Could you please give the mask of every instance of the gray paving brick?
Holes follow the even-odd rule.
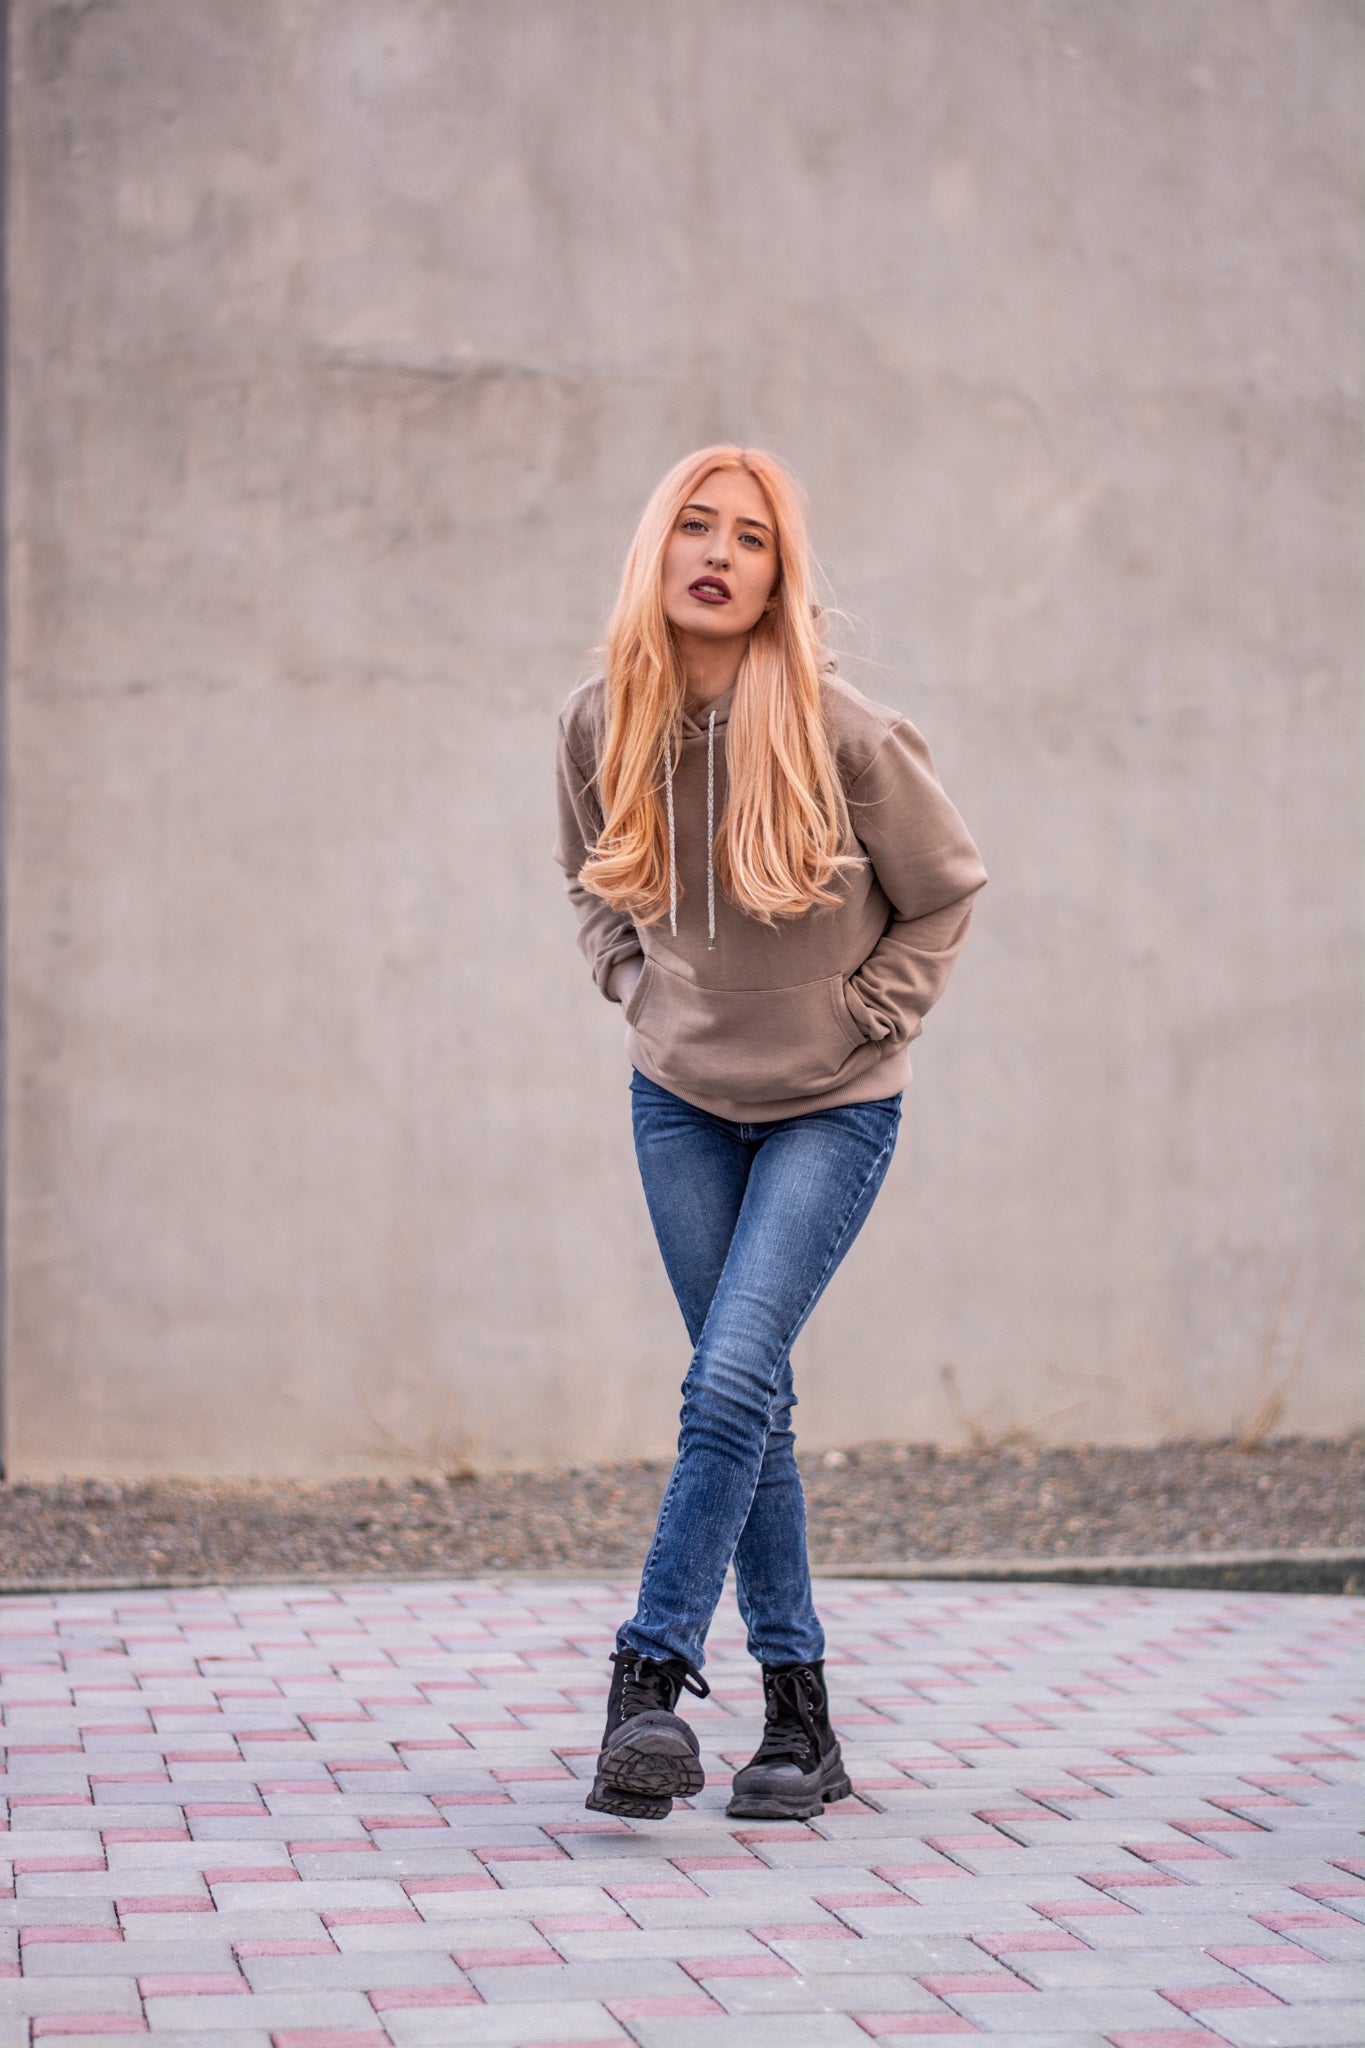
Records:
[[[135,2014],[141,2009],[135,1980],[111,1973],[99,1978],[29,1978],[0,1980],[0,2016],[35,2015],[61,2012],[83,2013]]]
[[[631,2031],[642,2048],[784,2048],[788,2042],[798,2048],[868,2048],[869,2035],[852,2020],[843,2014],[785,2012],[762,2017],[747,2012],[741,2016],[714,2018],[677,2017],[631,2020]]]
[[[1358,2048],[1365,2039],[1365,2001],[1350,2005],[1222,2010],[1216,2016],[1217,2031],[1237,2048]]]
[[[1184,2023],[1171,2004],[1154,1990],[1138,1987],[1105,1987],[1101,1989],[990,1993],[943,1993],[943,2002],[970,2019],[985,2032],[1010,2035],[1055,2033],[1062,2034],[1087,2028],[1097,2030],[1169,2030]]]
[[[632,2037],[599,2003],[575,2000],[554,2006],[542,2003],[479,2008],[461,2007],[456,2011],[388,2010],[382,2017],[396,2048],[449,2048],[457,2040],[461,2048],[534,2048],[537,2043],[629,2041]],[[867,2037],[863,2034],[858,2048],[867,2048]]]
[[[147,1997],[144,2005],[153,2034],[169,2031],[197,2035],[208,2028],[243,2028],[271,2031],[277,2029],[347,2027],[375,2029],[374,2009],[362,1993],[355,1991],[306,1991],[276,1992],[230,1996],[204,1993]]]

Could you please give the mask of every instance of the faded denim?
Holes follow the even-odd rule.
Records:
[[[794,1451],[791,1346],[872,1208],[892,1156],[901,1117],[901,1094],[770,1122],[736,1123],[695,1107],[634,1069],[630,1083],[636,1155],[654,1231],[694,1349],[684,1383],[678,1452],[644,1568],[636,1615],[618,1631],[617,1645],[654,1658],[681,1657],[694,1671],[703,1668],[706,1635],[732,1560],[750,1653],[768,1666],[816,1661],[824,1655],[824,1635],[813,1605],[807,1554],[804,1498]]]

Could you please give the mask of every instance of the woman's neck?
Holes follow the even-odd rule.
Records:
[[[732,639],[714,640],[679,632],[676,637],[684,678],[686,706],[690,713],[705,709],[734,686],[748,643],[748,634]]]

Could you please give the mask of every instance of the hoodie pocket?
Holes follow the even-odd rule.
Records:
[[[658,1079],[683,1091],[740,1104],[755,1104],[821,1093],[863,1067],[857,1055],[869,1045],[848,1008],[841,974],[782,988],[745,991],[706,988],[669,971],[650,958],[625,1010],[626,1022]]]

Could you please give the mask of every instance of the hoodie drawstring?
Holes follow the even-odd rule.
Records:
[[[707,801],[707,884],[708,916],[708,949],[713,950],[715,945],[715,903],[713,853],[714,823],[714,749],[715,711],[713,706],[708,724]]]
[[[675,845],[675,818],[674,814],[672,738],[670,733],[665,740],[667,829],[668,834],[670,911],[670,925],[672,937],[677,937],[677,891]]]
[[[716,713],[713,706],[708,723],[707,786],[707,880],[708,950],[715,949],[715,895],[713,850],[714,834],[714,738]],[[669,860],[669,902],[671,935],[677,937],[677,896],[676,833],[673,788],[674,770],[671,733],[665,739],[666,802]]]

